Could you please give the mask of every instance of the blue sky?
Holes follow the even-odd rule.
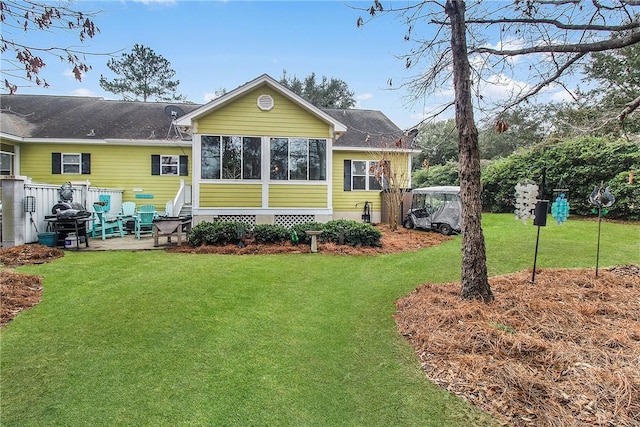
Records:
[[[367,17],[366,12],[354,9],[370,7],[372,0],[311,1],[260,1],[115,0],[111,1],[78,1],[71,6],[75,9],[101,12],[93,19],[101,32],[81,45],[75,33],[32,31],[20,32],[10,37],[22,42],[44,46],[73,46],[93,54],[115,53],[116,57],[129,52],[136,43],[150,48],[170,62],[180,83],[179,90],[191,102],[204,103],[210,100],[215,92],[223,88],[229,91],[265,73],[279,81],[285,69],[288,75],[302,79],[314,72],[318,78],[333,77],[343,80],[354,93],[357,100],[356,108],[381,110],[402,129],[409,129],[424,119],[432,111],[453,97],[450,88],[442,88],[439,96],[416,100],[400,86],[417,71],[406,70],[400,56],[408,52],[412,45],[404,41],[405,27],[396,15],[382,15],[358,29],[356,23],[359,16]],[[45,57],[47,65],[42,74],[51,87],[47,89],[35,86],[19,88],[19,93],[94,96],[118,100],[117,95],[102,90],[98,84],[101,73],[111,80],[116,76],[105,66],[110,57],[106,55],[91,55],[86,58],[93,68],[80,82],[75,80],[68,64],[51,57]],[[483,89],[485,97],[499,98],[510,87],[519,83],[507,78],[503,82],[497,77]],[[394,7],[402,6],[411,0],[395,0]]]
[[[325,76],[344,80],[357,98],[357,108],[381,110],[401,128],[411,127],[423,118],[419,107],[411,106],[406,97],[408,93],[389,89],[388,78],[397,83],[408,75],[403,62],[395,57],[404,53],[410,48],[403,39],[404,28],[396,18],[384,17],[358,29],[355,22],[363,13],[348,6],[365,7],[372,3],[367,1],[167,1],[129,1],[78,2],[73,8],[101,12],[94,20],[101,32],[81,45],[74,34],[30,32],[19,35],[27,40],[67,46],[74,45],[90,53],[129,52],[136,42],[150,48],[170,61],[180,83],[179,92],[195,103],[206,103],[215,91],[223,88],[229,91],[265,73],[279,81],[285,69],[288,75],[302,79],[315,71],[318,78]],[[42,74],[51,86],[47,89],[36,87],[21,87],[19,93],[98,96],[118,100],[117,95],[102,90],[98,83],[101,73],[110,79],[116,77],[106,66],[109,56],[92,56],[87,58],[93,69],[79,82],[74,79],[69,66],[55,58],[44,56],[47,65]]]

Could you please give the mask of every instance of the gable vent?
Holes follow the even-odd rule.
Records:
[[[269,95],[267,94],[263,94],[258,97],[257,101],[257,105],[260,109],[264,111],[268,111],[272,109],[274,106],[274,102],[273,98]]]

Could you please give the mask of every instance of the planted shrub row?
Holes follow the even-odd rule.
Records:
[[[246,235],[248,228],[246,224],[239,222],[208,222],[204,221],[193,227],[187,237],[188,243],[193,246],[208,245],[223,245],[231,243],[236,244],[243,240]]]
[[[300,244],[308,244],[311,238],[305,233],[312,230],[323,231],[318,237],[319,242],[330,242],[355,246],[380,246],[382,233],[369,223],[362,223],[352,220],[333,220],[326,223],[311,222],[294,225],[289,229],[280,225],[264,224],[259,224],[250,229],[246,224],[239,222],[202,222],[194,227],[186,238],[191,246],[212,245],[239,244],[251,232],[256,242],[263,243],[275,243],[288,241],[296,238]]]

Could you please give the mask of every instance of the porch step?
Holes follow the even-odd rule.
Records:
[[[183,205],[183,206],[179,214],[179,216],[192,216],[192,205],[190,204],[188,205]]]

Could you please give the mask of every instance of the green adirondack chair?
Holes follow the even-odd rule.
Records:
[[[98,233],[104,241],[108,237],[113,237],[119,235],[120,237],[124,237],[124,231],[121,219],[118,217],[108,217],[105,208],[102,204],[96,203],[93,206],[93,220],[91,234],[94,239]]]
[[[143,205],[140,206],[136,215],[135,232],[136,237],[140,239],[141,234],[148,233],[154,234],[154,228],[153,221],[156,215],[156,210],[154,205]]]

